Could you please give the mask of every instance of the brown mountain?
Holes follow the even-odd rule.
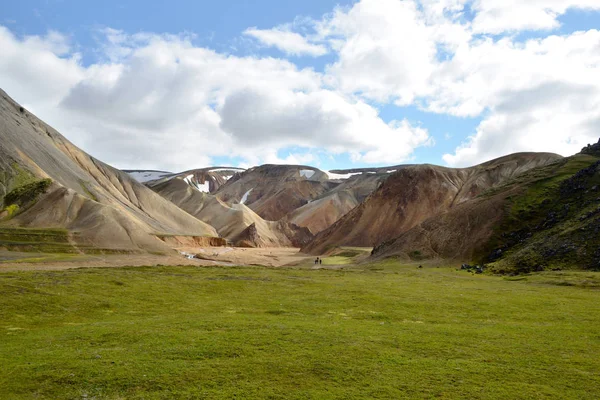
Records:
[[[243,241],[242,246],[247,247],[299,247],[307,243],[312,237],[309,231],[287,222],[266,221],[244,204],[229,204],[215,196],[201,191],[188,174],[183,174],[170,178],[148,183],[154,190],[166,199],[172,202],[197,218],[214,227],[220,235],[236,245]],[[241,234],[252,225],[252,235]]]
[[[158,171],[132,171],[144,178],[158,175],[159,179],[146,182],[146,185],[198,218],[214,226],[221,235],[231,240],[238,234],[237,230],[246,228],[254,222],[259,236],[272,237],[273,231],[281,228],[288,232],[296,231],[295,225],[309,229],[314,234],[327,228],[360,203],[380,185],[391,174],[404,166],[324,172],[312,167],[288,165],[265,165],[241,172],[225,167],[199,169],[177,174],[160,175]],[[211,184],[221,177],[211,176],[216,172],[226,174],[226,182],[218,186]],[[210,196],[200,196],[200,192],[213,194],[219,201]],[[260,221],[271,222],[281,216],[277,224],[273,223],[266,224]],[[303,243],[308,236],[302,233]],[[273,239],[265,242],[274,243]],[[281,237],[279,233],[274,234]]]
[[[397,237],[381,244],[372,251],[375,258],[396,257],[419,259],[441,258],[488,264],[489,268],[501,273],[528,272],[551,268],[566,269],[579,268],[600,270],[600,209],[598,205],[600,190],[600,149],[593,153],[594,147],[589,146],[580,154],[532,169],[444,213],[431,218],[402,233]]]
[[[2,212],[1,225],[12,227],[65,228],[73,234],[72,239],[82,245],[109,249],[132,250],[168,250],[166,246],[155,234],[180,235],[219,236],[214,228],[198,220],[124,173],[90,156],[72,144],[59,133],[19,105],[4,92],[0,91],[0,203]]]
[[[251,168],[229,180],[215,195],[227,203],[242,203],[246,205],[267,221],[276,221],[282,219],[285,215],[315,199],[332,189],[335,185],[329,181],[325,173],[315,168],[306,166],[278,165],[264,165],[257,167]]]
[[[337,246],[376,246],[381,243],[397,237],[425,220],[454,208],[474,198],[487,189],[500,185],[507,180],[533,168],[553,162],[561,158],[557,154],[542,153],[517,153],[468,168],[448,168],[430,165],[420,165],[408,166],[399,170],[391,176],[366,200],[326,230],[318,234],[315,238],[303,251],[313,254],[322,254]]]

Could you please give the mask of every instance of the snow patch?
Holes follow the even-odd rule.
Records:
[[[394,173],[398,171],[396,170],[390,170],[386,171],[386,173]]]
[[[250,193],[252,192],[253,188],[249,190],[248,190],[243,196],[240,202],[240,204],[245,204],[245,203],[247,200]]]
[[[301,176],[307,179],[310,179],[315,173],[315,171],[313,170],[301,170],[299,171]]]
[[[159,179],[173,174],[169,172],[159,171],[135,171],[133,172],[128,172],[129,175],[137,181],[141,183],[149,182],[150,181]]]
[[[206,193],[210,193],[210,186],[208,181],[204,181],[206,182],[202,184],[196,184],[195,187],[201,192]]]
[[[211,172],[215,172],[232,171],[244,171],[244,169],[236,168],[233,167],[229,168],[220,168],[208,170]]]
[[[202,184],[197,183],[194,179],[194,174],[190,174],[184,178],[184,181],[199,191],[205,193],[210,193],[210,188],[209,181],[207,180]]]
[[[361,175],[362,173],[363,172],[350,173],[344,174],[340,174],[334,173],[330,171],[327,171],[326,173],[331,180],[339,180],[348,179],[353,176],[356,175]]]

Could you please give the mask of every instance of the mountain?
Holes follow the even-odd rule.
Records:
[[[566,269],[579,268],[600,270],[600,143],[587,147],[580,154],[532,169],[443,214],[435,216],[375,248],[372,253],[374,258],[397,257],[418,259],[437,258],[470,261],[486,265],[496,273],[523,273],[548,269]]]
[[[393,173],[406,166],[397,166],[380,169],[342,170],[327,172],[331,182],[336,185],[330,190],[315,200],[310,200],[304,205],[287,214],[284,219],[300,226],[309,228],[312,233],[317,234],[329,227],[361,203],[373,192]]]
[[[146,183],[146,185],[191,214],[215,227],[222,236],[234,241],[239,229],[245,229],[254,223],[258,232],[251,237],[271,237],[267,242],[274,243],[273,236],[282,238],[281,230],[296,238],[300,232],[297,227],[308,228],[309,232],[303,232],[300,236],[303,244],[314,234],[324,230],[359,204],[389,176],[404,166],[331,171],[325,172],[313,167],[292,165],[264,165],[246,170],[235,169],[228,167],[214,167],[173,174]],[[227,175],[224,183],[213,184],[219,178],[210,176],[215,170]],[[211,194],[200,197],[199,193]]]
[[[143,183],[156,180],[174,175],[172,172],[152,170],[122,170],[127,173],[138,182]]]
[[[65,229],[70,233],[69,240],[81,248],[127,251],[166,251],[170,249],[158,236],[171,235],[219,236],[214,228],[190,215],[126,174],[90,156],[75,146],[56,131],[15,102],[5,92],[0,91],[0,211],[0,224],[4,227],[17,227]]]
[[[292,211],[317,198],[333,188],[335,184],[331,183],[325,173],[315,168],[306,166],[278,165],[263,165],[249,169],[234,177],[215,194],[218,198],[227,203],[241,203],[246,205],[263,218],[270,221],[278,221]]]
[[[233,167],[210,167],[198,169],[190,170],[179,173],[174,173],[150,170],[123,170],[135,179],[151,187],[168,181],[174,178],[179,178],[183,180],[200,191],[206,193],[214,193],[233,177],[246,170],[245,169]]]
[[[222,237],[226,238],[235,245],[242,245],[246,247],[300,247],[306,244],[313,237],[308,230],[283,221],[279,222],[265,220],[244,204],[229,204],[202,189],[208,186],[208,178],[199,185],[197,178],[192,178],[190,174],[180,174],[167,179],[163,179],[147,183],[152,189],[190,214],[214,227]],[[243,232],[250,226],[254,226],[252,235]]]
[[[361,246],[370,247],[395,238],[433,216],[444,213],[476,197],[484,191],[499,185],[507,180],[533,168],[551,163],[561,158],[557,154],[541,153],[517,153],[468,168],[448,168],[431,165],[414,165],[401,168],[382,183],[380,187],[363,202],[327,229],[318,234],[313,241],[301,250],[311,254],[323,254],[334,247],[343,246]]]

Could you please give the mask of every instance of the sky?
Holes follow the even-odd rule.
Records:
[[[600,137],[600,0],[368,0],[352,1],[308,0],[135,1],[23,0],[4,3],[0,9],[0,88],[90,154],[118,168],[177,171],[219,165],[247,167],[267,163],[311,165],[326,170],[415,163],[429,163],[453,167],[470,166],[514,152],[543,151],[569,156]]]

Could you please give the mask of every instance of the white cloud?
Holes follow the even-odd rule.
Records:
[[[291,31],[287,26],[282,26],[269,29],[257,29],[256,27],[250,28],[244,31],[245,35],[253,37],[265,45],[271,47],[275,47],[289,55],[306,55],[315,57],[325,55],[328,51],[325,46],[318,44],[310,43],[308,39],[301,35]]]
[[[559,27],[558,17],[570,9],[599,10],[600,4],[599,0],[473,0],[472,8],[476,15],[473,21],[473,30],[477,33],[486,33],[497,34],[505,32],[527,30],[547,30]]]
[[[433,62],[436,56],[436,47],[433,37],[436,33],[426,25],[416,4],[411,1],[383,0],[363,0],[348,10],[339,8],[329,17],[318,23],[319,36],[328,39],[337,52],[338,60],[327,68],[331,84],[348,93],[361,93],[366,97],[383,103],[395,98],[400,104],[411,104],[417,95],[427,90],[427,83],[433,71]]]
[[[232,56],[193,45],[193,34],[165,35],[142,33],[131,35],[112,29],[101,30],[101,62],[84,67],[64,36],[54,32],[42,37],[17,38],[0,26],[0,86],[54,124],[70,138],[100,158],[122,167],[181,169],[207,164],[216,156],[239,157],[245,163],[307,161],[314,152],[327,156],[345,153],[358,163],[397,163],[410,159],[415,147],[433,145],[425,123],[418,127],[401,117],[387,123],[380,117],[376,104],[413,105],[427,112],[482,119],[478,127],[462,145],[442,159],[449,165],[464,166],[516,151],[553,151],[567,156],[597,138],[600,127],[600,31],[591,30],[520,41],[515,33],[524,30],[550,30],[559,26],[559,17],[570,9],[600,10],[600,1],[590,0],[362,0],[297,28],[296,23],[265,29],[250,28],[243,33],[291,55],[323,55],[329,50],[336,59],[322,73],[300,68],[286,59]],[[281,148],[305,148],[280,159]]]
[[[588,143],[595,142],[600,134],[600,81],[595,77],[600,76],[600,31],[591,30],[563,36],[552,36],[518,45],[506,40],[498,42],[488,41],[475,44],[456,56],[444,69],[458,72],[447,76],[438,89],[437,98],[430,106],[437,111],[459,115],[478,115],[485,110],[489,111],[478,128],[476,134],[456,150],[455,154],[446,154],[443,159],[449,164],[464,166],[516,151],[548,151],[566,155],[575,153]]]
[[[570,8],[600,9],[600,2],[581,0],[560,1],[450,0],[435,1],[363,0],[349,8],[337,10],[317,24],[320,33],[338,53],[338,60],[328,68],[327,82],[345,92],[358,95],[366,100],[417,106],[426,111],[460,117],[478,117],[483,119],[476,132],[452,154],[446,154],[443,159],[448,164],[459,167],[518,151],[551,151],[570,156],[598,136],[600,84],[597,78],[600,74],[600,38],[597,30],[519,42],[514,36],[489,37],[480,33],[495,33],[525,29],[544,29],[558,26],[558,17]],[[466,4],[476,13],[473,22],[465,19]]]
[[[51,107],[44,108],[41,118],[51,115],[50,121],[69,138],[97,157],[122,168],[156,168],[170,170],[181,170],[210,164],[213,157],[221,156],[238,157],[251,163],[304,161],[309,160],[307,155],[293,154],[282,160],[277,157],[278,151],[289,147],[300,147],[338,154],[344,152],[353,154],[356,160],[373,163],[396,162],[409,158],[414,148],[427,143],[429,138],[426,129],[412,127],[407,122],[387,124],[381,120],[376,109],[364,102],[325,88],[322,75],[310,69],[299,69],[293,64],[283,59],[227,56],[208,49],[194,46],[187,37],[144,34],[130,36],[118,31],[108,31],[105,62],[84,67],[68,54],[54,54],[49,50],[53,45],[48,44],[47,49],[32,48],[3,29],[0,40],[21,57],[10,57],[15,67],[0,76],[0,85],[19,101],[38,104],[37,87],[48,76],[56,77],[52,84],[61,87],[52,95]],[[33,83],[26,90],[19,87],[20,71],[37,56],[47,56],[49,69],[32,71],[30,79]]]
[[[51,32],[44,36],[30,36],[19,40],[5,27],[0,26],[0,46],[2,53],[0,60],[0,81],[4,90],[9,94],[14,93],[22,94],[24,98],[32,100],[27,102],[27,106],[53,106],[65,96],[73,85],[79,81],[86,73],[79,63],[79,56],[75,54],[61,58],[69,51],[67,38],[55,32]]]

